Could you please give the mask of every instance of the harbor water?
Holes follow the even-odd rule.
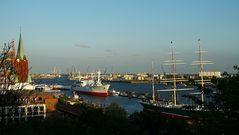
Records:
[[[128,112],[128,114],[132,114],[134,112],[139,112],[143,110],[143,106],[139,103],[140,99],[135,98],[131,98],[119,96],[115,96],[101,97],[86,95],[80,95],[84,100],[85,102],[92,103],[102,106],[107,106],[113,102],[116,102]],[[136,94],[137,95],[145,94],[146,95],[151,95],[152,91],[152,87],[151,84],[147,83],[138,84],[126,83],[110,83],[110,90],[114,89],[121,92],[132,92]],[[73,84],[77,82],[75,81],[67,80],[67,77],[60,77],[62,78],[48,79],[38,79],[33,81],[37,84],[46,84],[55,85],[55,84],[68,86]],[[177,94],[178,103],[189,104],[193,101],[189,101],[189,99],[182,97],[182,95],[186,95],[192,92],[194,92],[197,90],[192,90],[188,91],[178,91]],[[157,93],[162,100],[171,100],[172,98],[173,92],[157,92]],[[159,84],[155,84],[155,90],[169,89],[167,88],[170,86],[167,86]],[[70,90],[62,90],[62,91],[65,95],[70,96],[72,95],[72,91]],[[186,86],[177,86],[181,88]]]

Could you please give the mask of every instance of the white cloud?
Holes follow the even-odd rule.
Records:
[[[91,48],[91,46],[84,44],[75,44],[75,47],[84,48]]]
[[[107,49],[104,51],[109,53],[113,51],[109,49],[108,49]]]

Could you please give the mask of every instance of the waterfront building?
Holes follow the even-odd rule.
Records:
[[[138,73],[137,76],[137,80],[145,80],[149,77],[148,74],[144,73]]]
[[[22,95],[18,100],[20,105],[14,106],[1,106],[0,109],[0,122],[7,123],[10,121],[19,120],[27,120],[32,118],[36,118],[43,119],[52,113],[56,111],[56,106],[58,102],[58,99],[53,95],[46,93],[42,93],[27,91],[22,91]]]
[[[122,78],[122,75],[120,74],[113,74],[112,76],[112,80],[118,80]]]
[[[130,74],[125,74],[123,78],[125,79],[123,80],[133,80],[134,79],[134,75]]]
[[[46,106],[46,111],[47,113],[51,113],[55,111],[56,111],[56,106],[58,102],[58,99],[53,95],[48,93],[42,92],[38,92],[26,91],[21,92],[23,93],[20,99],[21,103],[26,104],[45,104]]]
[[[8,123],[9,121],[22,120],[27,120],[32,118],[36,118],[43,119],[46,117],[46,105],[44,104],[25,104],[27,105],[15,106],[17,107],[9,106],[0,107],[0,122]]]
[[[199,72],[199,74],[200,78],[203,74],[204,77],[210,77],[208,78],[214,77],[221,78],[222,76],[221,77],[221,72],[213,71],[206,71],[202,72]]]

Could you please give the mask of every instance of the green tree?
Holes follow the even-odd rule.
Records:
[[[126,119],[127,117],[127,113],[124,108],[120,107],[117,103],[113,102],[106,108],[105,112],[105,116],[106,115],[110,117],[115,118]]]
[[[218,112],[214,115],[208,116],[200,121],[200,124],[197,125],[198,130],[197,128],[199,134],[207,134],[205,133],[212,134],[238,134],[239,120],[239,68],[238,66],[234,66],[234,68],[237,72],[238,73],[234,76],[227,76],[223,78],[218,79],[217,82],[217,92],[213,97],[213,102],[211,106],[215,110]]]
[[[0,90],[0,107],[11,106],[16,106],[20,104],[19,100],[18,100],[22,94],[21,91],[17,90]]]
[[[239,116],[239,68],[238,66],[234,66],[234,68],[237,72],[238,73],[234,76],[230,77],[226,77],[219,80],[218,85],[218,92],[215,96],[214,98],[216,103],[216,107],[217,107],[222,110],[229,116],[235,118],[235,116],[238,120]]]

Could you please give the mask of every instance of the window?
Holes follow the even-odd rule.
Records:
[[[33,108],[33,114],[36,115],[38,114],[38,108],[39,107],[35,106]]]
[[[24,116],[25,114],[25,108],[20,108],[21,112],[21,116]]]
[[[27,110],[27,114],[30,115],[32,114],[32,107],[28,107]]]
[[[40,106],[40,111],[44,111],[44,107],[42,106]]]

